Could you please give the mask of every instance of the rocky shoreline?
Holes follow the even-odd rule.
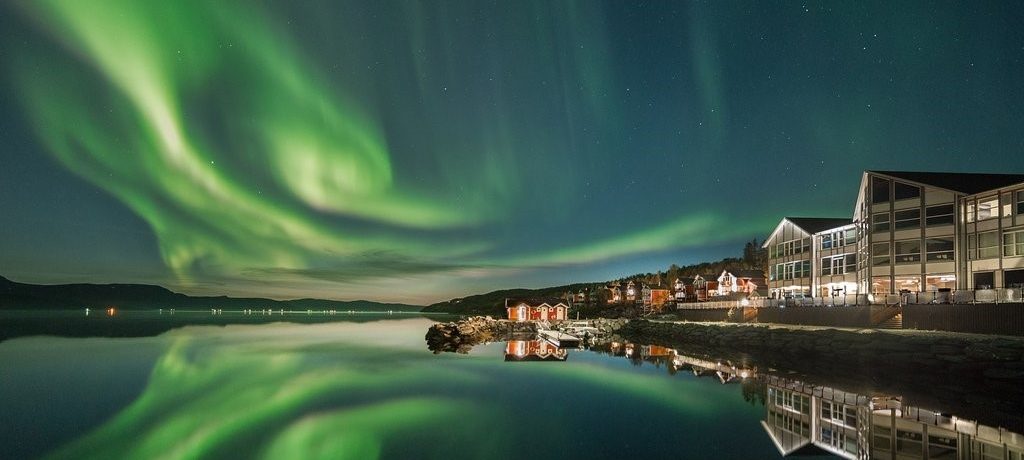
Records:
[[[712,359],[726,359],[757,367],[766,372],[867,395],[876,394],[899,394],[924,407],[954,408],[963,416],[992,417],[1005,426],[1024,427],[1024,338],[938,332],[861,330],[716,323],[680,323],[619,319],[598,319],[593,321],[604,341],[620,341],[671,347],[684,354]],[[472,317],[460,321],[434,324],[426,334],[427,347],[435,353],[448,352],[467,353],[474,345],[534,335],[537,329],[535,323],[498,320],[488,317]],[[552,325],[563,328],[568,322]]]
[[[452,322],[436,323],[428,329],[425,338],[429,349],[435,353],[447,352],[466,353],[475,345],[495,341],[512,339],[517,336],[530,335],[536,334],[538,329],[537,324],[533,322],[515,322],[507,320],[497,320],[489,316],[474,316]],[[590,322],[604,335],[613,334],[624,326],[628,321],[624,319],[598,319]],[[553,323],[552,327],[556,329],[562,328],[569,322],[563,321]]]

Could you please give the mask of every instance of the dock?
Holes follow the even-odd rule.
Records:
[[[578,347],[582,341],[578,337],[558,331],[549,329],[541,329],[537,331],[538,336],[550,342],[560,348]]]

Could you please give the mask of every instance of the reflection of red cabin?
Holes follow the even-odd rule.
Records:
[[[536,301],[522,300],[520,301],[506,301],[506,308],[509,320],[518,322],[527,321],[538,321],[545,320],[550,321],[567,319],[569,307],[564,302],[556,300],[548,301]]]
[[[662,357],[669,356],[675,354],[675,350],[667,347],[655,345],[645,345],[641,347],[641,355],[645,357]]]
[[[513,340],[506,343],[505,361],[565,361],[567,357],[567,350],[561,349],[545,340]]]

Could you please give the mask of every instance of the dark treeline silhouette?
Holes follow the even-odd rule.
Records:
[[[716,261],[681,266],[673,264],[663,270],[651,273],[639,273],[613,280],[585,283],[579,283],[535,289],[522,288],[501,290],[444,301],[427,306],[423,311],[481,315],[500,317],[505,315],[504,304],[506,298],[555,298],[564,299],[569,295],[583,291],[587,297],[586,304],[603,307],[607,302],[607,292],[602,288],[614,282],[623,285],[632,280],[638,289],[643,285],[669,288],[677,278],[690,277],[698,275],[717,277],[722,271],[732,269],[755,270],[764,270],[767,262],[767,252],[761,248],[761,243],[756,238],[745,243],[741,257],[729,257]],[[594,308],[578,307],[586,316],[601,315]],[[631,316],[628,311],[619,316]]]

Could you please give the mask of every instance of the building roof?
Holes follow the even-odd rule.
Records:
[[[788,217],[784,218],[805,231],[810,234],[815,234],[825,230],[836,228],[851,224],[853,222],[851,218],[821,218],[799,217]]]
[[[514,298],[510,298],[506,300],[508,308],[517,307],[521,304],[525,303],[527,306],[534,307],[538,307],[545,303],[551,306],[557,306],[558,304],[569,305],[565,300],[556,298]]]
[[[735,270],[725,270],[738,278],[762,279],[766,278],[764,272],[760,270],[751,269]]]
[[[961,173],[947,172],[921,172],[899,171],[880,171],[874,170],[869,172],[881,174],[896,178],[967,194],[974,194],[1020,183],[1024,183],[1024,174]]]

